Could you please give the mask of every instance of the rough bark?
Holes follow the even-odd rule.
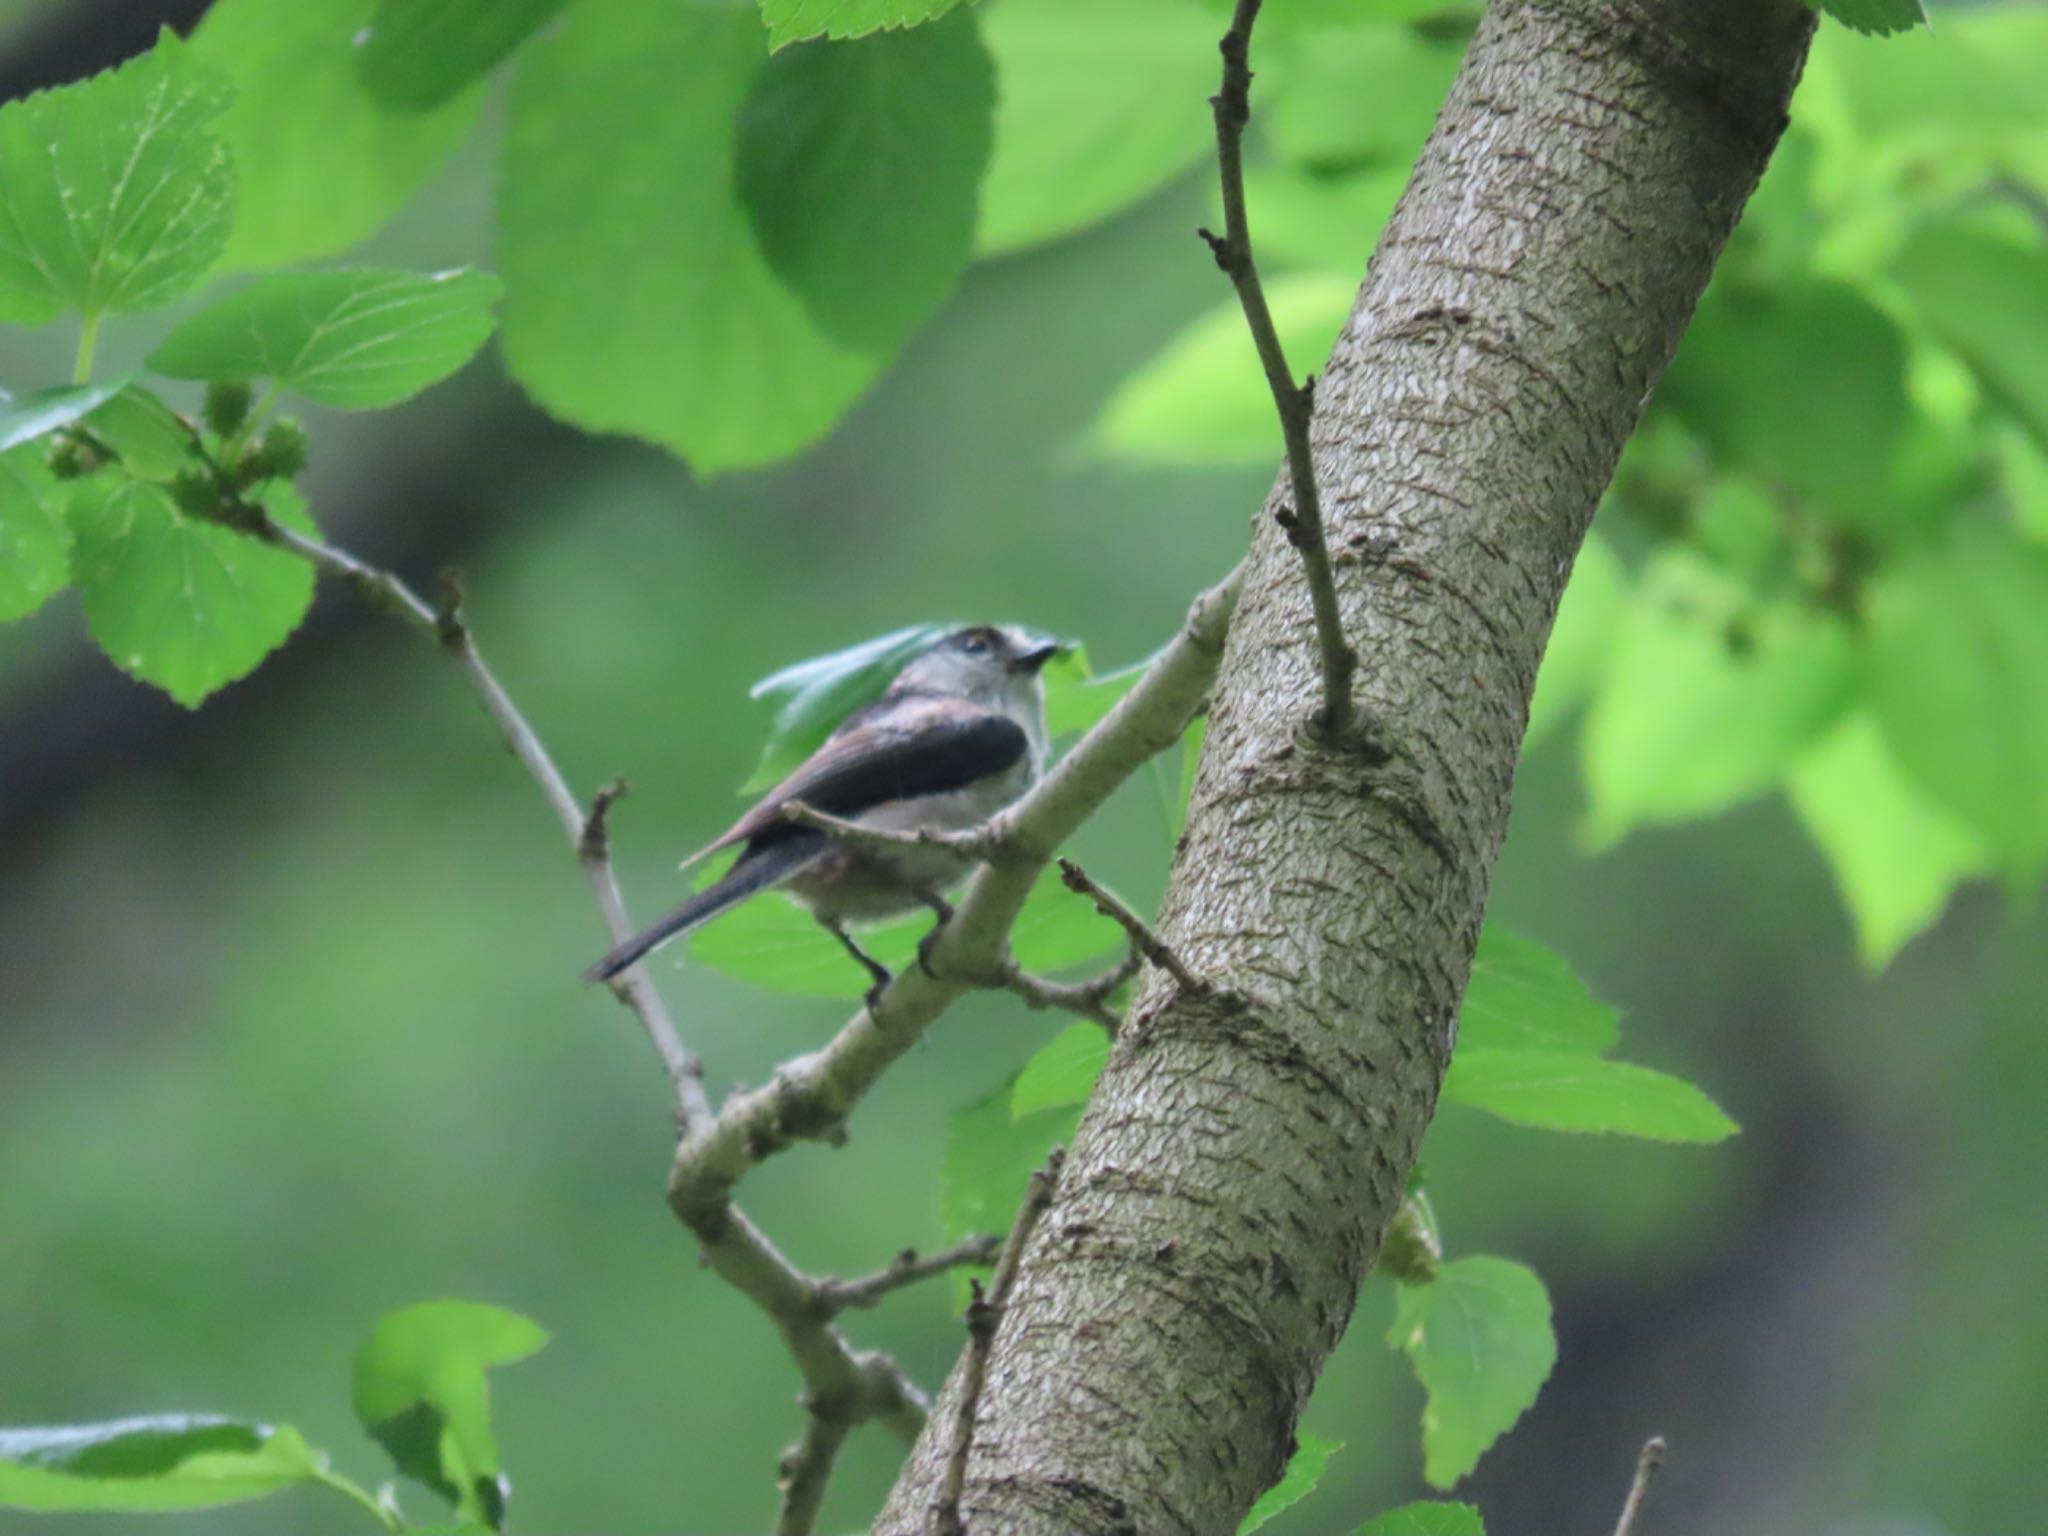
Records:
[[[1227,1533],[1287,1460],[1296,1417],[1345,1325],[1434,1107],[1499,845],[1536,668],[1568,570],[1617,459],[1781,130],[1813,22],[1792,0],[1501,0],[1489,9],[1317,390],[1314,445],[1347,630],[1361,654],[1356,701],[1393,756],[1322,750],[1304,729],[1318,705],[1317,647],[1299,561],[1265,505],[1222,665],[1193,802],[1158,926],[1209,990],[1198,995],[1150,971],[1071,1149],[1056,1204],[1037,1229],[989,1363],[961,1513],[970,1533]],[[927,1430],[874,1530],[896,1536],[928,1530],[947,1437]]]

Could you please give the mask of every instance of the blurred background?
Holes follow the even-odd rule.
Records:
[[[776,1455],[796,1430],[795,1376],[763,1319],[705,1273],[660,1198],[672,1131],[661,1074],[628,1015],[576,979],[605,941],[553,824],[449,670],[412,637],[323,588],[308,624],[256,675],[189,714],[105,664],[68,597],[0,635],[0,1423],[57,1422],[190,1407],[293,1421],[364,1479],[382,1475],[347,1410],[347,1360],[380,1313],[435,1295],[497,1301],[541,1320],[554,1343],[495,1386],[519,1530],[720,1533],[765,1525]],[[1823,859],[1775,795],[1693,826],[1643,831],[1592,857],[1573,732],[1551,731],[1525,762],[1492,915],[1562,951],[1625,1016],[1628,1056],[1701,1082],[1745,1128],[1734,1143],[1702,1150],[1524,1132],[1448,1107],[1424,1153],[1449,1244],[1534,1265],[1554,1295],[1561,1360],[1534,1409],[1464,1487],[1499,1536],[1608,1530],[1645,1436],[1673,1444],[1649,1530],[1694,1536],[2023,1536],[2048,1530],[2048,1306],[2047,917],[1977,885],[1878,975],[1867,971]],[[1119,381],[1219,299],[1217,275],[1191,233],[1210,197],[1198,170],[1078,238],[981,265],[827,441],[786,466],[703,481],[657,450],[571,432],[530,407],[491,354],[402,412],[354,419],[313,411],[312,499],[332,539],[419,582],[460,564],[479,642],[582,790],[623,773],[634,787],[612,823],[625,888],[643,916],[676,898],[675,858],[726,825],[766,723],[746,687],[783,663],[926,618],[1018,620],[1086,640],[1099,669],[1147,654],[1238,553],[1271,469],[1115,466],[1077,447]],[[1001,997],[960,1006],[863,1106],[843,1152],[799,1151],[749,1180],[748,1207],[805,1268],[849,1274],[939,1237],[937,1168],[949,1115],[989,1091],[1061,1025]],[[1373,1281],[1302,1425],[1344,1445],[1317,1496],[1268,1529],[1280,1536],[1344,1529],[1421,1489],[1415,1382],[1382,1342],[1392,1299]],[[826,1039],[846,1007],[761,994],[666,953],[655,970],[718,1091]],[[0,4],[0,87],[8,96],[104,68],[204,6],[139,0]],[[495,106],[482,128],[360,257],[417,266],[491,265]],[[1167,856],[1155,786],[1141,779],[1080,841],[1089,868],[1149,902]],[[848,1325],[935,1385],[961,1342],[945,1286],[925,1286]],[[361,1515],[313,1495],[155,1524],[178,1532],[348,1531]],[[890,1482],[899,1447],[872,1428],[851,1442],[824,1528],[855,1530]],[[71,335],[0,332],[0,378],[61,377]],[[110,372],[142,356],[162,326],[151,316],[109,327]],[[112,1518],[60,1522],[77,1533],[141,1528]]]

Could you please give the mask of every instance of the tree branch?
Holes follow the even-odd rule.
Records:
[[[1008,852],[994,822],[955,831],[928,827],[901,831],[868,826],[826,813],[796,800],[783,805],[781,815],[787,821],[824,832],[834,842],[853,851],[881,856],[922,848],[945,848],[978,860],[995,862]]]
[[[815,1281],[817,1303],[828,1315],[847,1309],[871,1307],[896,1290],[961,1266],[986,1266],[995,1262],[1001,1251],[1004,1239],[996,1234],[970,1238],[933,1254],[921,1256],[913,1249],[904,1248],[886,1268],[854,1281],[828,1277]]]
[[[960,1505],[974,1435],[976,1414],[991,1351],[1013,1288],[1021,1258],[1036,1227],[1055,1196],[1064,1155],[1062,1149],[1053,1148],[1044,1167],[1032,1174],[1020,1210],[1003,1248],[991,1285],[985,1294],[978,1280],[971,1282],[973,1298],[967,1311],[969,1342],[961,1390],[955,1410],[951,1446],[934,1514],[934,1527],[939,1536],[964,1536]]]
[[[1185,990],[1194,994],[1205,994],[1212,989],[1191,973],[1170,946],[1160,939],[1150,926],[1119,899],[1100,886],[1074,861],[1062,857],[1058,862],[1063,882],[1069,890],[1089,897],[1100,914],[1116,922],[1125,929],[1135,953],[1154,966],[1166,972]]]
[[[1665,1440],[1659,1435],[1647,1441],[1640,1452],[1630,1490],[1613,1536],[1635,1536],[1637,1524],[1646,1505],[1651,1486],[1661,1468],[1667,1448]]]
[[[1283,433],[1292,499],[1274,514],[1300,558],[1311,596],[1322,676],[1322,708],[1316,719],[1316,736],[1332,745],[1350,740],[1357,719],[1353,690],[1356,656],[1346,639],[1324,527],[1310,435],[1314,409],[1313,377],[1297,386],[1289,368],[1255,263],[1247,213],[1242,160],[1242,137],[1249,120],[1249,45],[1262,0],[1237,0],[1231,23],[1219,46],[1223,60],[1222,87],[1212,99],[1225,230],[1221,237],[1205,228],[1199,231],[1218,265],[1235,287],[1271,391]]]

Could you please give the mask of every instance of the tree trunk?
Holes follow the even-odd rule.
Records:
[[[1214,993],[1194,996],[1150,971],[1070,1151],[1056,1203],[1037,1228],[989,1363],[961,1508],[969,1533],[1227,1533],[1284,1466],[1296,1417],[1345,1326],[1433,1111],[1499,845],[1534,676],[1560,593],[1600,494],[1782,129],[1813,21],[1795,0],[1498,0],[1488,11],[1318,387],[1314,446],[1347,630],[1360,654],[1357,700],[1394,756],[1324,751],[1306,737],[1319,686],[1316,643],[1298,556],[1274,523],[1285,479],[1266,504],[1214,699],[1193,802],[1159,922],[1164,937]],[[932,1417],[875,1531],[927,1531],[954,1417],[943,1405]]]

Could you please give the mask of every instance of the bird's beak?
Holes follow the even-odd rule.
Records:
[[[1064,648],[1057,642],[1050,641],[1037,644],[1019,653],[1012,664],[1016,670],[1028,673],[1037,673]]]

